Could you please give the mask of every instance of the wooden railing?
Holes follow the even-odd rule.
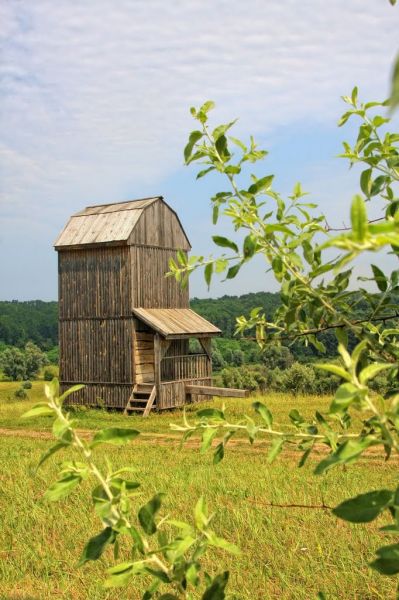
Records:
[[[188,379],[209,377],[211,374],[211,366],[209,357],[205,354],[194,354],[190,355],[185,355],[165,357],[161,360],[161,381],[175,381]]]

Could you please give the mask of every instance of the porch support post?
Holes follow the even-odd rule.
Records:
[[[154,339],[154,380],[156,388],[157,400],[157,404],[159,407],[160,395],[161,368],[161,343],[159,334],[155,332]]]

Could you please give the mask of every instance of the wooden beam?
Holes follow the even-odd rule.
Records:
[[[211,354],[212,350],[211,349],[211,338],[199,338],[198,342],[199,341],[204,351],[207,355],[210,360],[212,359],[212,355]]]
[[[225,397],[236,397],[243,398],[249,396],[249,391],[240,389],[230,388],[225,388],[209,386],[195,385],[186,385],[185,387],[186,393],[189,393],[201,395],[209,395]]]
[[[171,342],[170,340],[162,339],[164,338],[159,338],[160,344],[160,360],[162,360],[165,356],[170,346]]]
[[[161,359],[161,339],[159,334],[155,332],[154,339],[154,375],[155,389],[155,393],[158,398],[160,397],[160,393],[161,371],[160,367]]]

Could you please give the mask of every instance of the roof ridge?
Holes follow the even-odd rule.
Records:
[[[118,204],[126,204],[134,202],[140,202],[150,200],[154,200],[163,199],[163,195],[157,195],[159,196],[155,196],[140,198],[138,198],[130,200],[111,202],[101,204],[93,205],[86,206],[84,210],[92,208],[96,208],[115,205]]]

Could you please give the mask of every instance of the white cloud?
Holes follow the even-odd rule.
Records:
[[[370,0],[337,0],[333,3],[322,0],[250,0],[246,2],[199,0],[165,2],[161,0],[104,0],[72,2],[68,0],[22,0],[18,2],[8,0],[1,4],[3,59],[0,71],[3,92],[0,113],[3,153],[0,159],[1,181],[0,219],[11,213],[24,219],[28,205],[35,215],[44,212],[57,228],[69,213],[87,203],[140,195],[142,187],[161,194],[158,182],[180,168],[182,147],[191,125],[187,107],[208,98],[214,98],[220,107],[218,119],[241,115],[240,128],[256,134],[276,131],[280,126],[305,120],[331,123],[337,117],[339,95],[348,91],[356,81],[365,95],[381,97],[386,93],[389,67],[396,50],[399,12],[387,3]]]

